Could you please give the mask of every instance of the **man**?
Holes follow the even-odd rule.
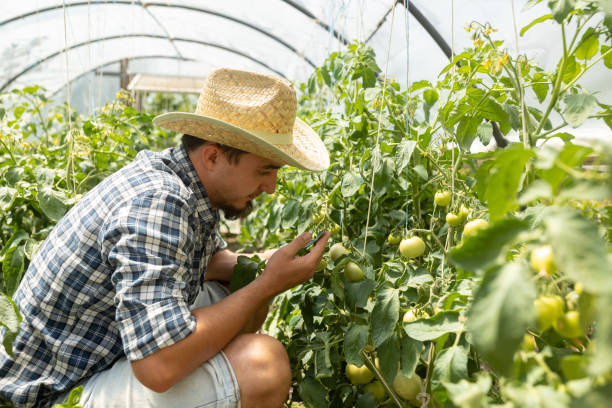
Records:
[[[324,170],[329,164],[329,155],[317,134],[296,117],[296,93],[287,81],[271,76],[222,68],[210,74],[200,96],[196,113],[168,113],[155,118],[156,124],[185,134],[182,145],[159,153],[141,152],[134,161],[91,190],[57,225],[34,257],[14,297],[24,318],[13,346],[14,358],[0,351],[0,395],[21,407],[45,407],[64,400],[71,389],[80,384],[84,387],[81,404],[86,407],[279,407],[286,398],[292,376],[286,351],[277,340],[255,332],[261,325],[272,297],[311,278],[322,256],[329,233],[305,257],[294,256],[310,237],[306,232],[284,247],[263,255],[269,260],[262,274],[250,284],[229,295],[215,281],[229,281],[237,258],[218,235],[219,209],[232,217],[243,215],[261,192],[274,193],[278,169],[285,164],[311,170]]]

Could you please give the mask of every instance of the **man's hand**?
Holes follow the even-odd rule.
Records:
[[[297,252],[306,245],[311,238],[311,233],[305,232],[300,235],[291,242],[277,250],[270,258],[262,274],[258,279],[266,282],[268,289],[272,292],[272,296],[279,294],[312,278],[316,269],[320,262],[324,252],[330,233],[326,232],[309,254],[300,257],[296,257]]]

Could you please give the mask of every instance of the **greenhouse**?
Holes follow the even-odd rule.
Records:
[[[151,2],[128,0],[26,0],[0,4],[0,364],[0,407],[422,407],[609,407],[612,396],[612,89],[612,0],[194,0]]]

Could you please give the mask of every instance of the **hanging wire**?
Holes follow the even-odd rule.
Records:
[[[387,85],[388,75],[388,68],[390,57],[391,42],[393,31],[393,26],[395,7],[398,2],[394,2],[392,9],[390,27],[390,31],[387,50],[383,87],[381,98],[381,102],[379,110],[377,133],[375,146],[373,150],[372,175],[370,186],[370,190],[367,215],[365,232],[363,249],[363,253],[365,256],[371,210],[375,175],[380,153],[379,145],[382,117],[382,112],[384,104],[384,98]]]
[[[410,98],[409,73],[410,63],[409,58],[410,54],[409,49],[410,49],[409,44],[409,0],[404,0],[405,14],[405,30],[406,52],[406,111],[405,115],[406,121],[406,134],[408,139],[410,136],[410,128],[409,105]],[[409,218],[408,205],[410,196],[408,188],[406,188],[405,218],[405,229],[407,232],[409,223]],[[409,167],[410,166],[406,165],[406,180],[408,180],[409,172]]]
[[[69,131],[72,131],[72,126],[70,110],[71,95],[70,91],[69,72],[68,44],[67,33],[67,17],[66,13],[65,0],[62,0],[63,12],[64,36],[64,53],[65,57],[66,77],[66,102],[68,106],[68,115]]]
[[[521,116],[522,122],[523,142],[525,147],[529,147],[527,141],[526,115],[526,111],[524,97],[524,89],[522,79],[521,66],[519,60],[520,53],[519,42],[518,28],[517,23],[515,12],[515,7],[514,0],[512,0],[511,3],[514,32],[516,52],[517,57],[517,62],[516,66],[518,66],[517,74],[518,80],[519,91],[521,98]]]
[[[88,0],[87,17],[87,39],[88,59],[89,67],[93,66],[92,62],[91,41],[91,0]],[[95,72],[93,76],[87,74],[88,82],[88,97],[90,106],[89,107],[89,114],[92,115],[94,120],[96,119],[94,106],[93,91],[93,87],[95,79]]]
[[[454,50],[454,42],[455,44],[454,37],[454,10],[454,0],[451,0],[451,63],[455,55]]]

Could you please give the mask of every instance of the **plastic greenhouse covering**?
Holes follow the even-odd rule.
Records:
[[[107,73],[119,73],[121,60],[128,60],[128,74],[144,73],[176,76],[204,77],[212,69],[225,66],[275,73],[297,83],[306,80],[313,70],[332,52],[341,50],[354,41],[364,41],[375,50],[379,66],[405,89],[406,85],[422,79],[433,80],[449,62],[449,55],[473,44],[464,27],[473,21],[488,22],[499,31],[497,37],[504,41],[510,53],[523,53],[548,70],[562,53],[556,26],[551,22],[536,25],[522,36],[516,34],[533,20],[549,12],[545,1],[527,10],[523,0],[232,0],[225,1],[195,0],[150,2],[125,0],[87,1],[25,0],[21,1],[5,1],[0,4],[0,90],[6,91],[14,88],[37,84],[43,86],[51,97],[59,101],[66,99],[66,83],[70,84],[73,106],[87,112],[113,98],[119,87],[118,77]],[[597,67],[580,79],[585,88],[602,90],[598,99],[612,105],[612,91],[608,85],[611,78],[605,67]],[[610,134],[603,124],[581,127],[587,138]]]

